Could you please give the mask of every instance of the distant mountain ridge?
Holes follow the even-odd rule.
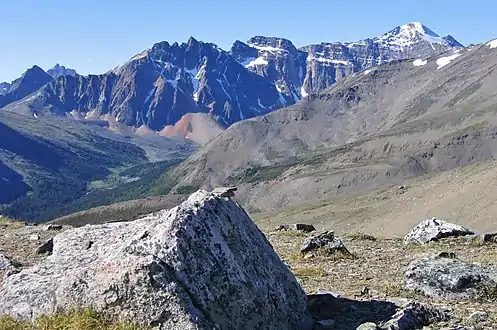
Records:
[[[422,59],[432,55],[464,47],[451,36],[441,37],[420,23],[411,23],[397,27],[379,37],[348,43],[325,43],[296,48],[291,41],[281,38],[257,36],[245,42],[235,41],[230,51],[224,51],[214,44],[202,42],[192,38],[183,44],[161,42],[135,56],[119,67],[101,75],[80,76],[76,74],[64,74],[45,83],[33,97],[9,106],[9,110],[23,113],[31,111],[36,116],[47,111],[61,115],[72,114],[78,117],[91,117],[110,116],[120,123],[136,128],[144,126],[158,132],[178,122],[187,113],[208,113],[221,125],[227,127],[241,120],[262,115],[277,109],[294,104],[308,95],[322,91],[332,86],[341,79],[359,71],[390,61],[412,57]],[[59,67],[46,74],[52,77],[66,68]]]

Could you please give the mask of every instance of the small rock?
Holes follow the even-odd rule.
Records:
[[[314,226],[309,224],[298,223],[296,224],[287,224],[281,225],[275,229],[276,231],[289,230],[300,231],[308,233],[316,230]]]
[[[235,187],[219,187],[212,190],[212,193],[219,196],[220,197],[234,197],[235,195],[235,191],[237,191],[237,188]]]
[[[414,243],[423,244],[431,241],[435,241],[444,238],[451,237],[455,237],[469,235],[473,235],[474,233],[466,228],[456,224],[450,223],[440,219],[436,218],[431,218],[433,219],[428,219],[422,222],[418,225],[409,233],[404,237],[404,244]]]
[[[361,324],[358,328],[357,326],[356,330],[378,330],[380,329],[375,323],[371,322]]]
[[[405,273],[404,280],[404,287],[409,290],[421,291],[426,295],[431,297],[447,299],[468,299],[481,296],[494,295],[497,287],[497,270],[479,265],[461,261],[457,259],[430,257],[426,257],[414,261],[409,265]]]
[[[59,231],[63,229],[63,226],[61,225],[51,224],[49,224],[45,226],[43,230],[46,231]]]
[[[431,306],[425,305],[415,302],[410,302],[401,309],[384,324],[381,327],[381,329],[390,330],[390,329],[401,330],[407,330],[416,329],[435,323],[449,320],[449,314],[446,312]]]
[[[308,254],[304,255],[303,259],[305,260],[309,260],[314,258],[316,257],[312,254]]]
[[[41,237],[37,234],[33,234],[29,236],[29,240],[32,241],[38,241],[40,238]]]
[[[437,257],[442,258],[447,258],[456,259],[457,257],[455,253],[453,252],[440,252],[437,256]]]
[[[39,247],[38,248],[36,252],[38,253],[36,254],[46,254],[44,253],[52,254],[53,250],[53,239],[51,239]]]
[[[20,267],[22,264],[3,254],[0,254],[0,270],[7,270]]]
[[[487,233],[483,234],[483,242],[486,242],[497,243],[497,233]]]
[[[472,325],[477,325],[488,321],[489,315],[485,312],[481,311],[477,311],[469,316],[466,321],[467,324]]]
[[[341,253],[345,256],[353,257],[352,253],[349,252],[341,240],[335,237],[333,231],[328,231],[305,239],[301,247],[300,252],[303,254],[321,249],[323,249],[329,253]]]

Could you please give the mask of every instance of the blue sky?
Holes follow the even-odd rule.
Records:
[[[483,42],[497,37],[497,27],[495,23],[496,1],[473,0],[469,2],[458,0],[419,0],[415,1],[391,0],[364,0],[344,1],[322,0],[252,0],[248,1],[222,0],[146,0],[139,1],[121,0],[17,0],[2,2],[0,25],[2,48],[0,52],[0,81],[10,81],[35,64],[47,69],[58,63],[71,67],[83,74],[104,72],[124,62],[135,54],[162,40],[183,42],[191,35],[200,40],[212,42],[227,50],[236,39],[244,41],[254,35],[277,36],[288,38],[297,46],[325,41],[351,41],[381,34],[399,25],[412,21],[420,21],[440,35],[450,34],[464,44]]]

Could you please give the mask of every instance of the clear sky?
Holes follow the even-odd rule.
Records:
[[[191,36],[203,41],[213,42],[227,50],[236,39],[244,41],[254,35],[277,36],[291,39],[297,47],[324,41],[352,41],[381,34],[397,26],[413,21],[420,21],[440,35],[450,34],[463,44],[480,43],[497,37],[497,0],[452,1],[442,0],[352,0],[251,0],[247,1],[225,0],[61,0],[6,0],[1,3],[0,15],[1,47],[0,56],[0,81],[10,81],[35,64],[47,69],[58,63],[75,69],[82,74],[105,72],[121,64],[137,53],[160,41],[183,42]]]

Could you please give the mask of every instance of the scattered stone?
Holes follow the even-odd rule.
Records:
[[[442,310],[415,302],[410,302],[391,317],[391,319],[382,325],[379,329],[391,330],[389,329],[404,330],[416,329],[435,323],[449,320],[449,314]]]
[[[431,218],[433,219],[428,219],[422,222],[418,225],[409,233],[404,237],[404,243],[407,244],[412,243],[423,244],[432,241],[436,241],[443,238],[451,237],[455,237],[469,235],[473,235],[473,232],[459,225],[450,223],[440,219],[436,218]]]
[[[492,243],[497,243],[497,233],[487,233],[483,234],[483,242]]]
[[[40,240],[40,236],[37,234],[33,234],[29,236],[29,240],[32,241],[36,241]]]
[[[371,322],[361,324],[358,328],[357,326],[356,330],[378,330],[380,329],[375,323]]]
[[[469,316],[466,321],[467,324],[470,325],[479,325],[479,324],[487,322],[489,318],[489,315],[485,312],[481,311],[477,311]]]
[[[35,265],[7,278],[0,290],[0,315],[6,314],[18,319],[28,319],[76,308],[93,308],[97,313],[104,312],[110,318],[150,326],[156,329],[312,329],[314,322],[307,310],[307,298],[295,277],[275,252],[260,230],[241,207],[234,201],[206,191],[198,191],[177,207],[130,222],[109,223],[66,230],[53,238],[53,254]],[[87,239],[93,242],[92,248],[86,250],[81,247]]]
[[[326,252],[331,254],[336,253],[342,253],[344,256],[353,257],[352,253],[349,252],[343,243],[341,239],[335,237],[333,231],[328,231],[305,239],[301,247],[300,252],[303,254],[322,249]]]
[[[37,254],[43,254],[47,253],[51,255],[53,251],[53,238],[51,238],[37,249]]]
[[[221,197],[234,197],[235,195],[235,191],[237,191],[237,188],[235,187],[219,187],[212,190],[212,192],[213,194],[218,196]]]
[[[286,224],[278,226],[275,230],[278,231],[289,230],[300,231],[308,233],[316,230],[314,226],[309,224],[306,224],[299,223],[295,224]]]
[[[480,297],[484,297],[488,295],[497,295],[497,270],[484,267],[480,265],[464,262],[457,259],[430,257],[425,257],[414,261],[409,265],[404,277],[404,287],[409,290],[415,290],[423,292],[427,296],[446,299],[467,299]],[[497,297],[489,297],[495,299]]]
[[[440,252],[437,256],[437,257],[442,258],[447,258],[456,259],[457,257],[455,253],[453,252]]]
[[[49,224],[45,226],[43,230],[46,231],[59,231],[63,229],[63,226],[61,225],[51,224]]]
[[[22,266],[22,264],[3,254],[0,254],[0,270],[5,270],[14,269]]]

